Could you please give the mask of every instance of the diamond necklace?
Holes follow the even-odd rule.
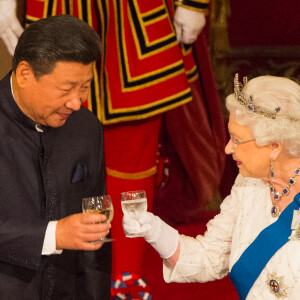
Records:
[[[278,203],[281,199],[282,196],[285,196],[289,194],[290,188],[290,187],[296,183],[295,177],[299,175],[300,173],[300,165],[294,172],[292,177],[290,178],[287,186],[283,189],[281,193],[277,192],[275,188],[273,186],[271,182],[272,181],[269,181],[270,189],[271,195],[272,193],[273,198],[272,202],[273,206],[271,210],[271,213],[272,217],[278,217],[280,213]]]

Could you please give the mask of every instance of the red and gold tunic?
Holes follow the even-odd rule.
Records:
[[[27,24],[38,19],[60,14],[68,14],[73,15],[87,22],[100,34],[102,41],[102,56],[99,68],[94,68],[94,79],[92,87],[93,91],[90,95],[87,105],[98,117],[105,124],[112,124],[117,122],[144,119],[172,109],[190,101],[191,93],[188,81],[194,81],[197,77],[197,69],[193,59],[192,48],[188,46],[179,47],[176,38],[172,22],[174,7],[173,0],[85,0],[27,0],[27,12],[26,16]],[[200,1],[183,1],[179,4],[203,11],[207,10],[208,0]]]

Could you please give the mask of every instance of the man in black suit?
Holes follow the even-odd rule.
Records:
[[[96,32],[84,22],[74,17],[61,15],[34,22],[22,34],[17,45],[13,60],[13,69],[0,83],[0,256],[0,299],[110,299],[111,248],[109,244],[91,243],[108,234],[110,227],[103,215],[81,214],[81,202],[83,197],[106,194],[102,125],[92,113],[81,105],[87,98],[93,75],[92,70],[100,55],[100,39]]]

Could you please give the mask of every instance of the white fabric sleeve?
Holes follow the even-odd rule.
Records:
[[[42,250],[42,255],[48,255],[57,254],[61,254],[63,250],[56,250],[56,226],[58,221],[50,221],[48,224],[46,231],[45,236],[44,242]]]
[[[175,269],[170,268],[166,260],[164,260],[163,269],[164,280],[167,282],[205,282],[223,278],[228,274],[229,268],[229,261],[231,249],[231,242],[238,211],[238,201],[237,192],[239,184],[235,184],[229,196],[225,198],[221,206],[221,212],[216,217],[207,223],[207,230],[203,236],[199,235],[195,238],[181,235],[179,240],[180,244],[180,256],[174,268]],[[240,180],[240,177],[236,182]]]

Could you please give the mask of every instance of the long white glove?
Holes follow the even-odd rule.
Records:
[[[179,6],[178,6],[175,11],[174,17],[174,21],[173,21],[176,33],[177,40],[180,44],[182,42],[185,44],[191,44],[195,42],[202,29],[204,28],[206,21],[205,14],[201,12],[196,11]]]
[[[145,212],[140,216],[138,220],[127,214],[124,214],[123,219],[123,228],[125,233],[127,237],[144,237],[147,242],[159,253],[162,258],[168,258],[172,256],[175,252],[177,248],[179,239],[178,231],[168,225],[164,222],[158,217],[149,212]]]
[[[16,15],[16,0],[0,0],[0,36],[4,42],[10,54],[13,55],[19,37],[22,33],[24,29],[22,27]]]

